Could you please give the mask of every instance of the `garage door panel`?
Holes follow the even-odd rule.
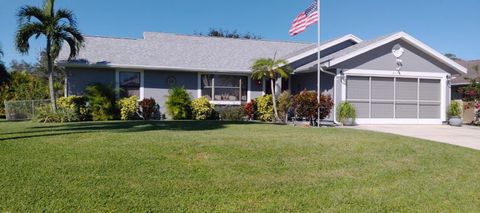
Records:
[[[421,119],[439,119],[440,117],[440,104],[420,104],[419,110]]]
[[[394,105],[393,101],[391,102],[372,102],[371,107],[372,107],[372,111],[371,114],[372,118],[394,118]]]
[[[355,108],[357,116],[357,118],[369,118],[370,111],[369,106],[369,102],[351,101],[350,102]]]
[[[375,100],[393,100],[394,92],[394,78],[373,77],[372,76],[371,83],[371,93],[372,97],[371,98]]]
[[[370,94],[369,77],[355,77],[353,76],[348,78],[347,84],[348,88],[347,93],[347,98],[350,99],[367,99],[368,101]]]
[[[396,118],[417,118],[417,107],[418,107],[417,103],[397,103],[395,107]]]
[[[420,90],[419,95],[421,96],[418,98],[422,101],[429,100],[440,101],[441,97],[440,96],[441,87],[440,80],[436,79],[420,79],[420,86],[419,84]]]
[[[397,78],[396,81],[396,100],[417,100],[418,98],[418,91],[417,93],[418,87],[418,81],[417,79],[403,78]]]

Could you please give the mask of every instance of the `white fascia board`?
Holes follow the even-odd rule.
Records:
[[[320,45],[320,50],[324,50],[339,44],[346,41],[350,40],[358,44],[358,43],[362,42],[362,40],[354,35],[353,34],[349,34],[340,38],[324,44]],[[315,54],[319,51],[318,47],[316,47],[312,49],[297,55],[290,58],[286,59],[289,64],[296,61],[306,57],[310,55]]]
[[[418,48],[422,50],[429,55],[451,67],[457,71],[458,73],[463,74],[467,73],[467,69],[445,56],[436,51],[432,48],[427,45],[404,32],[399,32],[388,37],[384,39],[370,45],[345,55],[341,57],[336,58],[330,61],[329,66],[333,66],[345,61],[379,47],[399,39],[401,39]]]
[[[377,70],[357,69],[352,69],[348,70],[344,70],[344,75],[363,76],[384,77],[416,78],[423,78],[432,79],[432,78],[439,79],[444,78],[449,75],[446,73],[425,72],[409,71],[401,71],[399,72],[391,70]]]
[[[231,74],[235,73],[242,74],[250,74],[252,70],[242,70],[220,69],[214,69],[198,68],[176,67],[161,66],[141,65],[116,64],[85,64],[65,63],[57,63],[58,66],[68,67],[75,68],[100,68],[123,69],[130,69],[153,70],[173,71],[194,72],[199,72],[220,73]]]

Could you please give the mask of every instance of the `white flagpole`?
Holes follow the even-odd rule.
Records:
[[[320,40],[321,37],[320,36],[321,31],[320,30],[321,25],[320,22],[320,0],[317,0],[318,21],[317,24],[317,45],[318,49],[317,58],[317,96],[318,102],[320,105],[321,91],[321,87],[320,83],[321,79],[321,72],[320,61],[321,57],[320,48],[321,45]],[[318,115],[317,121],[317,125],[320,126],[320,108],[318,108],[317,117]]]

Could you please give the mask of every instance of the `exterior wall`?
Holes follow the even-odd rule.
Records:
[[[433,58],[422,51],[407,43],[401,40],[392,42],[368,52],[336,65],[335,68],[346,69],[360,69],[383,70],[390,70],[395,71],[397,67],[395,56],[391,52],[394,45],[399,44],[406,50],[401,58],[403,61],[403,66],[402,70],[407,71],[430,72],[440,72],[456,73],[453,69]]]
[[[250,90],[251,88],[250,95],[250,99],[256,99],[258,97],[262,96],[264,92],[263,89],[263,83],[261,80],[260,83],[256,80],[250,79]]]
[[[87,68],[66,68],[67,76],[67,95],[80,95],[84,94],[85,88],[89,85],[96,83],[107,84],[115,88],[115,69],[109,69]]]
[[[303,73],[295,74],[291,76],[291,94],[297,94],[305,89],[311,91],[317,91],[317,72],[310,72],[308,73]],[[335,96],[334,87],[335,76],[321,72],[321,83],[320,87],[323,94],[329,94],[333,100]],[[330,115],[327,119],[333,120],[334,114],[334,109],[333,108]]]
[[[349,40],[336,45],[329,48],[325,49],[321,51],[321,57],[324,57],[332,54],[336,52],[351,46],[355,45],[357,43],[353,43],[355,42]],[[292,63],[289,65],[294,69],[296,69],[302,66],[310,63],[317,60],[318,57],[316,52],[313,54],[308,56]]]
[[[462,98],[462,96],[459,92],[458,94],[458,89],[462,87],[462,85],[457,85],[455,86],[451,86],[451,100],[461,100]]]
[[[195,72],[183,72],[163,71],[145,70],[144,73],[144,98],[154,98],[160,106],[160,110],[162,113],[166,113],[166,107],[165,105],[166,97],[168,94],[168,90],[173,87],[184,87],[190,95],[192,99],[198,98],[197,88],[198,86],[198,74]],[[167,79],[172,76],[176,79],[175,85],[168,85]]]

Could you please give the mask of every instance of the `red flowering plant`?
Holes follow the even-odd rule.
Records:
[[[326,95],[322,94],[320,98],[320,103],[318,103],[317,94],[316,92],[305,90],[296,95],[292,98],[292,106],[294,109],[296,116],[298,116],[309,120],[311,124],[315,124],[318,117],[318,111],[320,108],[320,119],[324,119],[329,115],[334,104],[330,95]]]
[[[257,108],[256,101],[254,100],[252,100],[244,106],[244,112],[247,116],[249,120],[254,120],[256,117]]]

